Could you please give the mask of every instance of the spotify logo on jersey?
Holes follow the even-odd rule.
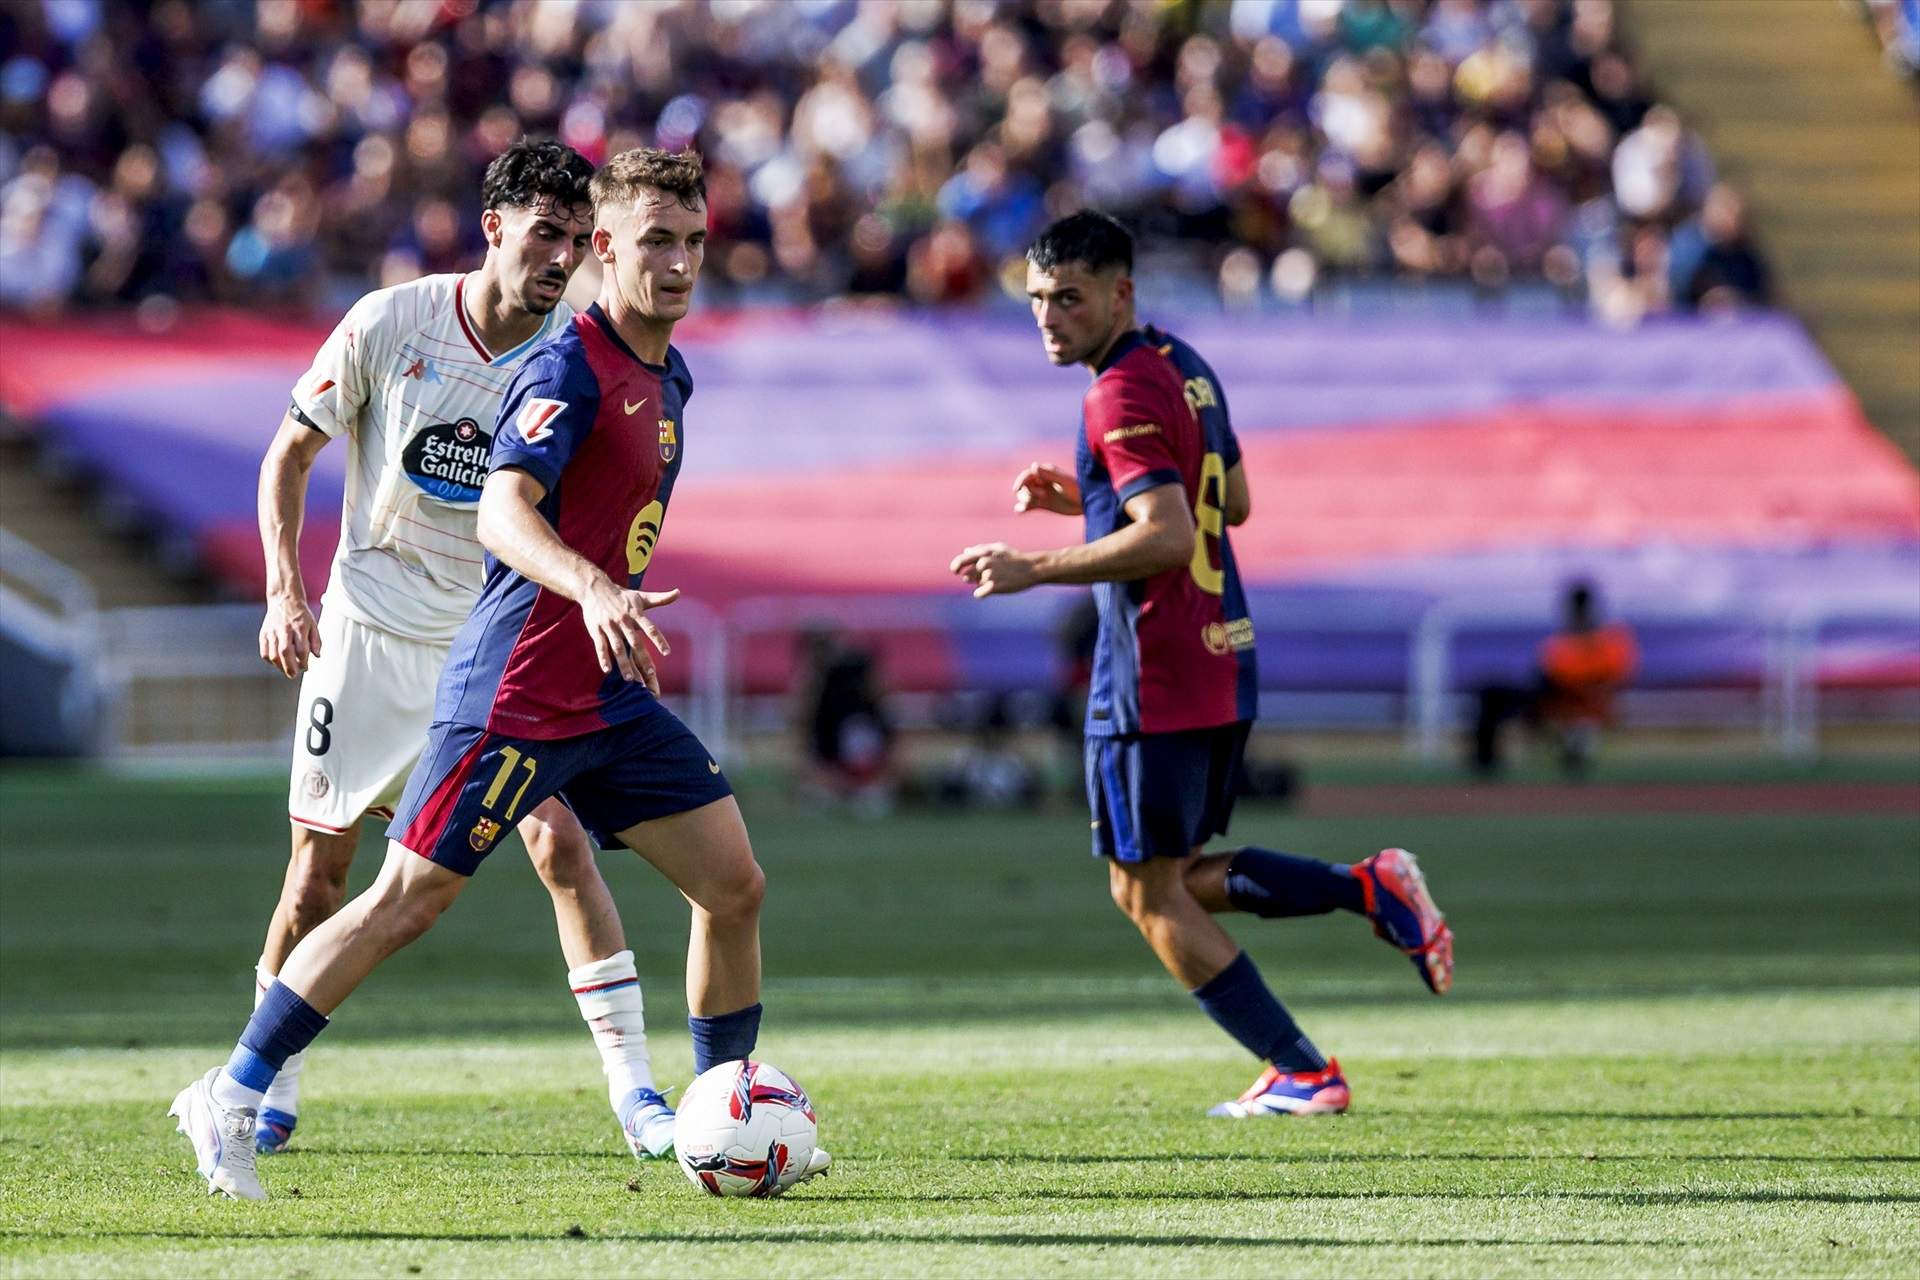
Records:
[[[486,478],[492,439],[472,418],[463,418],[454,423],[429,426],[416,433],[405,445],[402,456],[402,468],[412,481],[431,496],[452,503],[477,503]]]
[[[653,500],[636,515],[629,531],[626,545],[627,563],[630,576],[638,576],[647,568],[659,536],[664,510],[663,504],[658,500]]]

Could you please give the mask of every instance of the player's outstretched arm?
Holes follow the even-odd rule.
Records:
[[[1077,478],[1057,467],[1036,461],[1022,471],[1014,483],[1014,505],[1016,512],[1024,513],[1030,510],[1042,510],[1067,515],[1082,514],[1082,498]]]
[[[257,513],[266,566],[266,611],[259,634],[259,656],[291,680],[305,672],[311,656],[320,654],[321,641],[317,622],[307,597],[299,562],[299,544],[308,479],[317,456],[330,437],[300,421],[289,410],[276,433],[261,466],[257,495]]]
[[[974,597],[1016,593],[1042,583],[1083,584],[1104,581],[1134,581],[1184,565],[1192,558],[1196,527],[1183,489],[1178,484],[1165,484],[1145,491],[1126,501],[1125,509],[1133,523],[1090,543],[1042,552],[1022,552],[1002,543],[982,544],[964,549],[950,564],[950,571],[975,586]]]
[[[643,639],[665,656],[671,648],[655,624],[644,616],[647,610],[670,604],[680,596],[677,589],[664,592],[634,591],[618,586],[597,566],[567,546],[536,508],[547,492],[536,477],[515,467],[503,467],[489,475],[482,492],[478,516],[478,535],[483,545],[499,560],[535,582],[580,605],[602,672],[618,669],[625,680],[643,682],[657,697],[659,690],[658,676]]]

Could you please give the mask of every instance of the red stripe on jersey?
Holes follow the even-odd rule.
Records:
[[[479,353],[483,361],[491,363],[493,357],[472,327],[465,313],[463,300],[464,276],[455,284],[454,307],[461,330],[475,350]]]
[[[444,776],[399,841],[402,846],[423,857],[430,857],[457,805],[459,797],[471,774],[475,763],[488,745],[489,735],[482,734],[468,750],[453,769]]]
[[[481,545],[478,540],[451,533],[434,525],[424,522],[396,513],[396,518],[404,522],[417,525],[449,539],[476,546]]]
[[[461,563],[484,566],[485,561],[454,555],[439,548],[430,546],[401,537],[397,533],[393,535],[393,542]]]

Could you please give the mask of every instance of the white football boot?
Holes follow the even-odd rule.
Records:
[[[674,1151],[676,1115],[659,1092],[651,1089],[632,1090],[622,1104],[620,1117],[623,1133],[634,1156],[642,1160],[672,1158]]]
[[[832,1158],[828,1152],[823,1149],[816,1147],[810,1155],[806,1167],[789,1183],[780,1189],[781,1194],[817,1176],[826,1176],[832,1164]]]
[[[267,1197],[258,1180],[255,1164],[256,1111],[252,1108],[226,1109],[213,1099],[211,1086],[221,1068],[217,1067],[179,1092],[167,1114],[177,1119],[177,1127],[193,1144],[199,1172],[209,1181],[209,1194],[222,1193],[234,1199],[263,1200]]]

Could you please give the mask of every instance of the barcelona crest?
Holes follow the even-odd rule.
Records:
[[[671,462],[677,454],[677,438],[675,421],[667,418],[658,419],[660,457],[663,462]]]
[[[501,824],[491,819],[483,817],[478,820],[470,833],[469,840],[470,846],[477,852],[486,852],[497,838],[501,831]]]

